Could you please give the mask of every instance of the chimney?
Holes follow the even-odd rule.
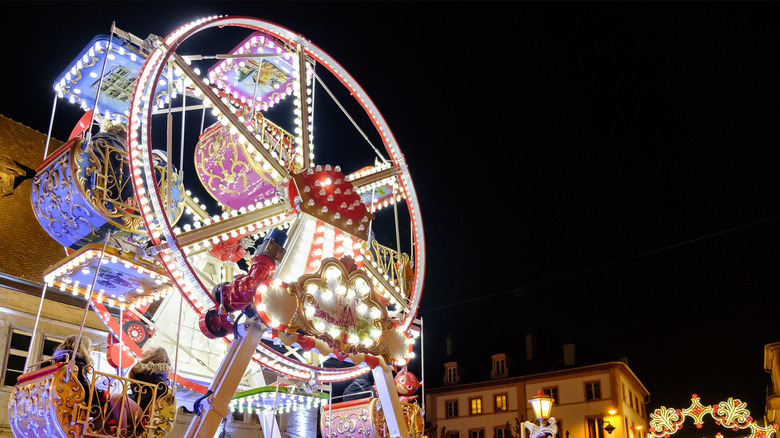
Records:
[[[575,344],[571,343],[563,344],[563,348],[564,366],[570,366],[575,364]]]

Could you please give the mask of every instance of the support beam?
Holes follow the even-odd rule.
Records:
[[[310,154],[309,124],[308,103],[307,77],[306,62],[306,53],[300,45],[297,47],[299,79],[300,93],[300,107],[301,129],[303,168],[307,169],[311,167]]]
[[[392,373],[390,370],[385,371],[380,365],[372,370],[374,376],[375,384],[382,405],[388,432],[391,438],[411,438],[403,411],[395,385]]]
[[[258,345],[264,332],[265,328],[259,319],[254,318],[239,326],[238,336],[231,344],[209,388],[212,394],[201,402],[201,415],[194,418],[185,435],[186,438],[207,437],[213,437],[217,431],[222,421],[229,413],[229,404]]]
[[[177,236],[178,245],[182,248],[198,243],[247,226],[287,213],[289,208],[285,203],[281,202],[232,217],[214,222],[210,224],[189,231],[183,232]],[[273,225],[268,228],[276,226],[277,225]]]

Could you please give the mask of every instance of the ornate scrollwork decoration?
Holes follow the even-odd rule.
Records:
[[[685,418],[680,409],[667,408],[663,406],[650,414],[650,421],[649,425],[651,434],[658,437],[666,437],[680,429]]]
[[[140,210],[132,188],[128,154],[120,140],[114,137],[97,135],[85,150],[77,149],[72,171],[78,178],[78,188],[100,216],[104,218],[117,228],[133,233],[141,232],[144,228]],[[171,217],[173,222],[177,222],[183,212],[183,205],[180,194],[183,190],[178,175],[174,174],[170,181],[174,187],[174,201],[171,206]],[[168,185],[167,164],[161,159],[156,159],[154,165],[155,177],[159,187],[163,193]]]
[[[95,227],[95,216],[83,197],[76,191],[70,165],[70,159],[74,149],[80,147],[81,140],[75,142],[73,147],[46,168],[35,175],[32,185],[32,205],[38,219],[45,230],[53,237],[62,242],[74,242],[85,241],[99,237]]]
[[[663,407],[650,414],[650,427],[647,434],[654,437],[668,437],[681,429],[685,418],[689,417],[693,418],[696,428],[702,428],[703,418],[706,414],[710,414],[715,420],[716,424],[736,430],[751,428],[750,438],[771,438],[777,429],[777,425],[771,425],[767,427],[762,427],[755,423],[747,408],[747,404],[738,399],[730,398],[717,404],[709,406],[702,405],[698,396],[693,393],[691,406],[684,409],[674,409]]]
[[[328,258],[323,260],[318,271],[301,276],[296,283],[291,284],[289,288],[291,294],[297,298],[298,308],[293,322],[305,332],[318,338],[345,354],[362,353],[385,357],[386,362],[391,362],[391,354],[384,335],[394,327],[385,307],[378,299],[367,274],[349,262],[351,258],[340,259]]]
[[[154,415],[152,416],[150,425],[153,429],[154,433],[153,434],[154,438],[162,438],[168,435],[175,424],[177,413],[177,406],[175,397],[171,391],[168,391],[165,395],[156,398],[155,405]]]
[[[321,429],[324,438],[359,438],[370,436],[366,433],[371,430],[370,426],[369,407],[368,403],[362,405],[331,409],[330,415],[325,414],[322,418],[322,425]]]
[[[385,273],[391,282],[396,285],[404,284],[401,289],[406,297],[410,295],[414,276],[413,271],[410,264],[409,255],[405,253],[401,253],[383,245],[374,239],[371,243],[371,253],[370,255],[374,262],[384,275]]]
[[[214,197],[232,208],[236,208],[275,196],[278,190],[283,184],[283,180],[259,154],[251,145],[240,140],[240,136],[226,126],[217,125],[206,131],[200,138],[194,156],[197,173],[204,186]],[[272,151],[270,155],[277,157],[276,153]],[[276,159],[281,163],[284,161]]]
[[[82,436],[81,425],[73,421],[76,411],[83,405],[84,397],[84,390],[78,380],[75,371],[66,379],[67,366],[63,366],[57,370],[47,373],[42,373],[40,377],[30,380],[16,386],[11,394],[8,407],[10,424],[15,436],[19,438],[38,438],[43,436],[61,438],[76,438]]]
[[[725,427],[729,427],[735,430],[747,428],[753,420],[747,408],[747,403],[737,399],[730,398],[711,407],[711,416],[715,419],[716,423]]]

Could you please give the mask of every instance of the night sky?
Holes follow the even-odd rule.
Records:
[[[763,370],[763,345],[780,340],[777,320],[780,288],[780,131],[778,127],[780,4],[768,3],[405,2],[87,2],[6,2],[2,22],[5,84],[0,113],[44,133],[48,129],[52,104],[51,83],[95,34],[108,33],[111,23],[138,36],[163,35],[193,19],[211,15],[247,15],[272,21],[304,35],[342,64],[368,93],[389,124],[404,154],[419,196],[427,242],[428,262],[421,313],[425,321],[426,379],[439,380],[446,333],[453,334],[453,354],[486,357],[499,351],[522,359],[524,334],[538,334],[539,348],[560,354],[560,343],[575,342],[580,357],[614,361],[623,356],[651,393],[649,407],[687,407],[694,392],[710,405],[731,396],[745,400],[755,417],[761,418],[768,375]],[[66,138],[75,120],[61,120],[54,137]]]

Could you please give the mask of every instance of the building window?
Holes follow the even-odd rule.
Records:
[[[594,381],[590,382],[585,382],[585,389],[586,401],[599,400],[601,399],[600,385],[600,381]]]
[[[478,415],[482,414],[482,399],[483,398],[480,397],[476,398],[471,398],[470,401],[470,414],[473,415]]]
[[[587,438],[604,438],[604,428],[603,420],[599,418],[587,418]]]
[[[507,401],[507,395],[505,394],[500,394],[498,395],[494,395],[494,410],[495,412],[506,411],[508,410]]]
[[[458,381],[458,374],[456,365],[451,367],[448,367],[446,371],[446,382],[449,383],[457,383]]]
[[[64,340],[55,338],[45,337],[43,341],[41,352],[40,361],[50,360],[56,349]]]
[[[563,426],[563,419],[559,417],[555,417],[558,428],[558,429],[556,433],[553,437],[554,438],[563,438],[563,434],[565,430]]]
[[[457,400],[446,401],[446,414],[447,418],[453,418],[458,416],[458,404]]]
[[[507,426],[499,426],[494,428],[494,438],[510,438],[511,436],[508,431],[506,427]]]
[[[469,433],[469,438],[485,438],[484,435],[484,429],[476,429],[474,430],[470,430]]]
[[[508,365],[507,358],[505,354],[496,354],[491,356],[492,362],[492,368],[490,374],[491,379],[504,378],[508,376]]]
[[[9,337],[9,343],[6,361],[6,366],[3,383],[6,386],[15,386],[17,381],[18,377],[24,373],[24,368],[32,338],[30,334],[17,330],[12,330]]]
[[[553,398],[554,405],[559,403],[558,392],[558,386],[554,387],[543,388],[543,392],[549,397]]]
[[[444,438],[459,438],[459,431],[446,431],[445,436]]]
[[[506,363],[504,359],[499,359],[495,361],[495,374],[498,376],[502,376],[506,374]]]

